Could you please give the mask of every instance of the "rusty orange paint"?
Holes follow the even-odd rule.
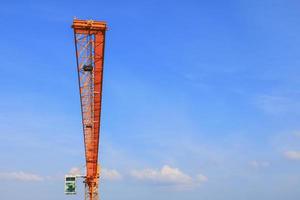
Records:
[[[99,139],[100,133],[101,109],[102,95],[103,71],[104,57],[105,37],[105,33],[107,29],[106,23],[102,21],[82,20],[74,19],[72,27],[74,30],[75,45],[79,85],[81,106],[83,131],[84,135],[85,154],[86,160],[86,178],[85,182],[87,186],[87,195],[89,200],[96,200],[98,197],[99,173],[100,169],[98,165]]]

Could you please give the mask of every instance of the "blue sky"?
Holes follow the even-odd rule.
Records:
[[[82,2],[84,1],[0,1],[0,22],[2,26],[0,33],[1,80],[0,122],[0,199],[78,200],[83,198],[82,183],[78,181],[79,195],[66,197],[63,193],[63,176],[68,172],[84,171],[84,155],[73,33],[70,27],[74,17],[107,21],[109,28],[107,33],[101,133],[100,158],[102,167],[101,198],[113,200],[121,199],[128,200],[146,199],[198,200],[202,199],[217,200],[298,200],[300,196],[300,91],[299,70],[300,34],[300,2],[293,0],[287,1],[277,0],[181,1],[157,0],[141,1],[133,0],[125,1],[109,0]]]

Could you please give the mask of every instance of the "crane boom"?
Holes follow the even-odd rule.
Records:
[[[86,172],[85,183],[86,187],[85,198],[87,200],[98,200],[99,196],[98,192],[99,184],[99,178],[100,168],[98,164],[99,134],[100,136],[100,124],[101,108],[102,92],[103,70],[104,54],[106,23],[101,21],[85,20],[74,19],[72,27],[74,30],[74,35],[76,52],[76,56],[78,76],[80,95],[81,109],[84,140],[86,164]]]

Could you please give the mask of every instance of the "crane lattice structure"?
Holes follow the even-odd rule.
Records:
[[[100,167],[98,164],[98,153],[99,145],[100,125],[101,107],[102,93],[103,71],[105,37],[105,33],[107,28],[106,23],[101,21],[85,20],[74,19],[72,27],[74,30],[74,34],[76,53],[79,86],[80,94],[81,108],[85,150],[86,166],[86,174],[84,182],[85,184],[85,200],[99,200],[99,187]]]

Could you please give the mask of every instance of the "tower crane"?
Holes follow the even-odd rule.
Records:
[[[100,128],[102,92],[103,71],[105,39],[105,35],[107,28],[106,23],[102,21],[84,20],[74,19],[72,26],[74,33],[74,37],[76,53],[76,57],[78,77],[80,96],[83,133],[84,139],[86,167],[86,175],[84,176],[85,190],[85,200],[99,200],[99,187],[100,167],[98,163],[99,142]]]

